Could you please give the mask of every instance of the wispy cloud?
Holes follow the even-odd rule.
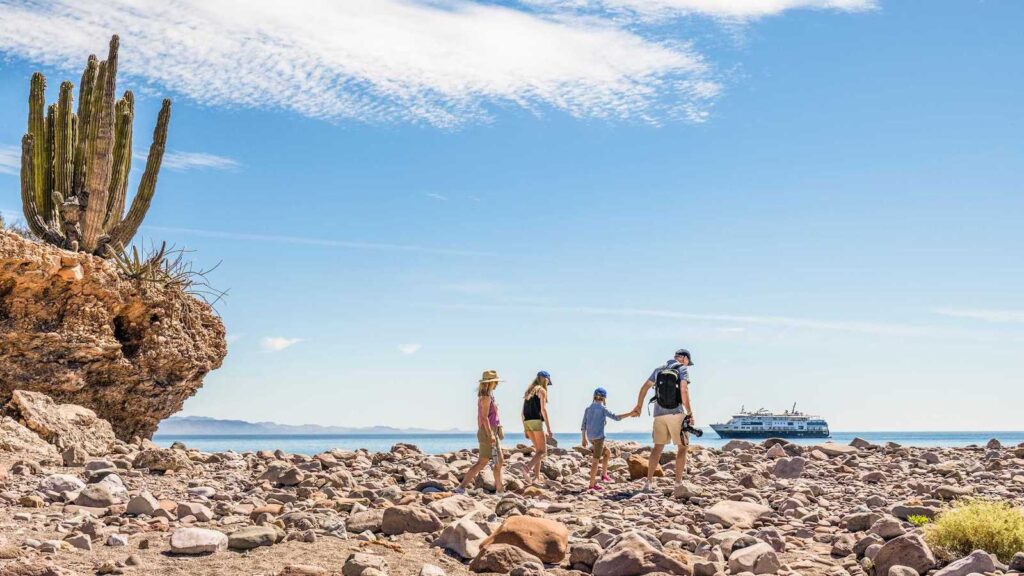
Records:
[[[113,31],[121,34],[120,72],[151,90],[177,92],[204,104],[282,109],[329,120],[412,121],[444,126],[489,119],[492,108],[514,106],[533,112],[553,108],[577,117],[628,119],[655,122],[676,117],[701,122],[721,90],[712,66],[686,39],[652,39],[614,19],[554,12],[522,4],[507,6],[463,0],[366,0],[290,2],[271,0],[112,0],[98,4],[67,0],[40,0],[20,3],[0,1],[0,50],[10,55],[77,72],[90,52],[104,53],[104,41]]]
[[[279,352],[303,341],[303,339],[299,338],[275,337],[263,337],[260,343],[262,350],[269,352]]]
[[[172,170],[184,171],[189,170],[230,170],[238,167],[238,162],[230,158],[207,153],[195,152],[168,151],[164,156],[162,162],[162,166]]]
[[[970,309],[948,308],[941,308],[934,311],[937,314],[949,317],[968,319],[992,323],[1024,323],[1024,310],[1006,309]]]
[[[438,193],[429,192],[424,194],[429,198],[440,201],[446,201],[450,199],[446,196]]]
[[[528,4],[551,9],[593,12],[610,12],[628,15],[645,20],[660,20],[695,15],[721,19],[749,21],[780,14],[787,11],[805,9],[830,10],[849,12],[861,12],[875,9],[878,3],[874,0],[523,0]]]
[[[193,235],[197,236],[233,240],[307,245],[353,249],[415,252],[429,254],[459,256],[494,256],[490,253],[456,249],[451,249],[412,245],[365,242],[327,239],[282,235],[275,235],[220,231],[186,228],[155,226],[143,226],[144,229],[171,233]]]
[[[20,173],[21,153],[20,147],[9,145],[0,145],[0,174],[16,175]]]
[[[415,354],[422,348],[422,344],[416,343],[411,343],[409,344],[402,344],[398,346],[398,350],[401,354],[406,355],[411,355]]]

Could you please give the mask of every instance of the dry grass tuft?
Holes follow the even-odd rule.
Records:
[[[977,500],[962,500],[941,514],[924,528],[924,536],[928,544],[932,547],[946,552],[954,557],[962,557],[975,550],[981,549],[995,555],[1003,562],[1008,562],[1017,551],[1024,551],[1024,512],[1008,502]]]

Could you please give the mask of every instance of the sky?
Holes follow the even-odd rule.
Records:
[[[681,346],[692,351],[691,389],[698,426],[724,421],[739,408],[800,409],[826,417],[834,430],[1021,430],[1024,347],[1024,121],[1020,112],[1023,3],[1010,1],[762,0],[526,0],[503,2],[376,0],[277,2],[114,0],[99,4],[0,1],[0,209],[9,221],[19,218],[19,143],[26,126],[29,76],[44,71],[51,102],[61,79],[77,82],[88,53],[104,54],[110,34],[121,35],[119,88],[136,91],[136,182],[162,97],[174,100],[165,164],[139,242],[167,241],[193,250],[198,266],[220,264],[209,281],[230,293],[217,307],[227,327],[230,353],[181,414],[289,423],[474,429],[476,379],[487,368],[500,372],[497,400],[507,429],[516,430],[523,391],[538,369],[553,373],[550,414],[555,431],[575,431],[594,387],[608,388],[610,409],[628,412],[649,372]],[[650,430],[646,415],[609,426],[610,431]]]

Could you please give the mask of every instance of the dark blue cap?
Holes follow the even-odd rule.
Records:
[[[549,382],[549,385],[553,385],[550,374],[548,371],[542,370],[537,373],[537,376],[547,378]]]
[[[595,396],[599,396],[603,398],[607,398],[607,391],[602,387],[600,387],[595,389],[593,395]]]

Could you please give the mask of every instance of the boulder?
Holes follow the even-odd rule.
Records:
[[[629,476],[631,480],[643,479],[647,477],[648,471],[648,459],[637,455],[631,455],[627,462]],[[659,477],[665,476],[660,464],[655,468],[654,476]]]
[[[112,261],[84,253],[72,252],[25,238],[6,230],[0,232],[0,331],[0,403],[8,403],[16,389],[47,394],[58,404],[72,404],[91,410],[98,418],[108,421],[117,437],[128,442],[135,436],[150,438],[160,421],[181,409],[183,402],[197,391],[207,373],[220,366],[227,352],[224,325],[211,306],[181,290],[153,285],[143,289],[124,278]],[[80,438],[97,449],[108,438]]]
[[[125,513],[131,515],[143,515],[152,516],[156,510],[160,508],[160,502],[148,492],[144,492],[129,500]]]
[[[54,492],[59,494],[66,492],[77,492],[85,488],[85,483],[76,476],[65,474],[53,474],[46,477],[39,482],[38,489],[42,492]]]
[[[1024,552],[1018,552],[1012,557],[1008,567],[1009,571],[1014,572],[1024,572]]]
[[[603,552],[603,550],[600,545],[592,542],[584,542],[582,543],[572,544],[570,548],[569,559],[570,566],[576,566],[581,565],[589,568],[593,567]]]
[[[773,574],[779,571],[781,565],[777,555],[771,545],[763,542],[762,542],[733,551],[729,557],[728,566],[731,573],[736,574],[743,572],[751,572],[755,574]]]
[[[106,455],[112,448],[115,438],[113,430],[109,422],[98,417],[95,412],[87,408],[72,404],[57,404],[52,398],[42,393],[19,389],[12,392],[10,401],[7,406],[8,413],[17,418],[21,423],[62,452],[71,448],[77,448],[92,456]]]
[[[430,502],[428,505],[429,510],[442,520],[453,518],[460,518],[471,512],[478,510],[487,510],[474,499],[468,496],[458,494]]]
[[[170,542],[170,550],[172,554],[193,555],[212,553],[224,550],[228,547],[228,536],[216,530],[190,527],[176,529],[171,535]]]
[[[546,563],[560,563],[568,551],[568,539],[569,533],[567,527],[559,521],[523,515],[509,517],[486,539],[480,545],[481,549],[485,549],[494,544],[508,544],[522,549],[539,558]]]
[[[705,517],[708,522],[720,524],[727,528],[751,528],[756,520],[772,512],[770,507],[759,504],[749,502],[725,500],[717,503],[705,511]]]
[[[953,500],[969,496],[974,493],[973,487],[969,486],[942,485],[935,489],[934,494],[936,498],[943,500]]]
[[[356,552],[349,555],[342,568],[342,572],[343,576],[361,576],[365,573],[382,574],[386,574],[388,569],[388,563],[383,557],[373,554],[360,552]]]
[[[147,469],[151,472],[164,473],[168,471],[172,471],[187,470],[192,468],[192,463],[183,451],[175,449],[167,449],[156,448],[140,451],[133,461],[132,466],[137,469]]]
[[[830,457],[834,457],[850,455],[858,453],[859,449],[853,446],[843,445],[830,442],[828,442],[811,447],[812,450],[817,450]]]
[[[934,566],[936,562],[934,555],[921,536],[915,533],[911,533],[894,538],[883,545],[874,559],[875,571],[876,575],[888,574],[890,566],[906,566],[914,569],[920,574],[924,574]]]
[[[740,451],[745,451],[753,449],[754,445],[752,442],[744,440],[734,439],[723,445],[721,449],[723,452]]]
[[[55,464],[62,461],[60,453],[54,446],[44,440],[38,435],[9,416],[0,415],[0,459],[17,458],[29,458],[47,464]]]
[[[843,521],[846,525],[849,532],[860,532],[868,530],[872,525],[882,517],[882,515],[874,512],[857,512],[843,517]]]
[[[592,571],[593,576],[635,576],[653,573],[663,573],[688,576],[692,576],[693,568],[689,563],[671,556],[651,543],[647,538],[636,532],[628,532],[611,543],[608,549],[603,552],[594,564]]]
[[[895,517],[886,515],[880,518],[873,523],[869,529],[869,533],[874,534],[885,540],[889,540],[905,533],[902,522]]]
[[[461,518],[445,528],[433,543],[433,545],[449,550],[464,559],[470,559],[475,557],[479,554],[480,544],[487,538],[487,534],[474,522],[467,518]]]
[[[122,501],[111,488],[109,484],[99,483],[86,486],[78,495],[75,499],[73,504],[93,508],[105,508],[119,503]]]
[[[388,508],[384,510],[381,523],[381,531],[388,535],[397,535],[405,533],[430,533],[441,529],[443,525],[436,515],[427,508],[420,506],[409,506],[403,505]]]
[[[491,545],[481,550],[469,565],[470,570],[477,573],[494,573],[505,574],[511,572],[514,568],[530,562],[541,564],[541,560],[523,549],[512,545],[499,543]],[[350,576],[347,572],[344,576]]]
[[[937,571],[933,576],[967,576],[973,573],[985,574],[997,571],[997,563],[993,556],[982,550],[976,550],[967,556],[951,563],[945,567]]]
[[[791,458],[779,458],[776,462],[772,470],[772,474],[777,478],[790,479],[794,479],[798,478],[802,475],[807,461],[801,457],[793,457]],[[775,446],[781,449],[779,445]]]
[[[371,510],[366,510],[350,515],[346,522],[346,528],[349,533],[361,533],[368,530],[371,532],[380,532],[382,528],[382,524],[384,511],[380,509],[375,509]]]
[[[263,546],[270,546],[277,542],[278,534],[276,530],[269,526],[247,526],[236,531],[228,535],[228,548],[235,550],[247,550]]]

